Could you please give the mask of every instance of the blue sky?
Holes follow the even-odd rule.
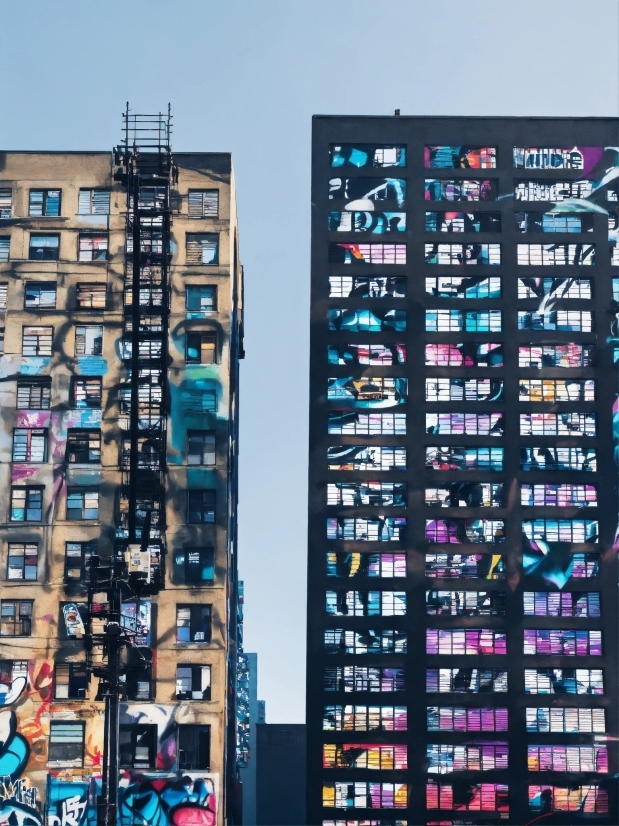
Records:
[[[267,722],[304,721],[307,412],[309,288],[310,144],[312,114],[391,115],[396,107],[405,115],[617,116],[618,112],[618,5],[616,0],[427,0],[197,0],[3,0],[0,24],[0,149],[108,150],[121,138],[121,113],[128,99],[135,111],[158,111],[171,102],[174,116],[173,147],[179,151],[232,151],[236,171],[242,260],[246,271],[246,359],[242,366],[241,404],[240,566],[246,589],[245,649],[259,652],[259,695],[267,701]]]

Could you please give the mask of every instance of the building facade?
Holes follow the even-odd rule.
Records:
[[[330,825],[456,824],[617,822],[618,721],[617,668],[617,507],[619,291],[617,119],[435,118],[396,117],[315,117],[313,133],[307,727],[308,753],[308,823]]]
[[[113,152],[8,152],[0,154],[0,293],[4,347],[0,362],[0,569],[1,573],[0,694],[2,725],[0,821],[48,825],[96,823],[104,744],[104,700],[111,667],[103,628],[116,622],[128,644],[120,655],[123,694],[119,724],[119,824],[190,822],[234,823],[236,636],[236,485],[238,441],[238,361],[242,354],[242,270],[239,261],[234,176],[229,153],[170,153],[168,121],[159,123],[159,147],[141,141],[139,123],[129,114],[125,142]],[[122,578],[122,605],[112,608],[102,570]],[[94,566],[100,591],[89,587]]]

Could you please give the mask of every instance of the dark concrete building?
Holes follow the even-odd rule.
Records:
[[[270,724],[260,723],[256,725],[257,737],[256,794],[256,823],[260,826],[301,826],[306,823],[305,817],[306,779],[306,749],[305,726],[301,724]]]
[[[617,499],[619,311],[619,159],[617,119],[319,117],[313,131],[307,720],[309,824],[360,826],[495,824],[618,822],[617,591]]]

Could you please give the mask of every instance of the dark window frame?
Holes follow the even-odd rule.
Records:
[[[60,260],[59,254],[60,252],[60,233],[50,233],[46,234],[38,233],[31,233],[29,239],[28,256],[28,260]],[[56,239],[57,243],[53,244],[46,243],[37,245],[37,239]]]
[[[2,599],[0,602],[0,636],[5,637],[28,637],[32,636],[32,621],[34,600],[16,600]],[[13,628],[13,633],[5,633],[5,628],[9,623]],[[12,615],[7,614],[7,610],[10,606],[14,606]]]
[[[88,674],[85,662],[56,662],[54,666],[54,699],[59,701],[70,700],[85,700],[88,687]],[[67,696],[59,696],[59,687],[67,685]],[[66,682],[63,680],[66,674]],[[60,678],[62,676],[62,683]]]
[[[62,206],[62,188],[46,188],[42,189],[34,188],[29,190],[28,216],[33,217],[60,217]],[[41,193],[41,212],[33,211],[33,206],[36,206],[36,202],[33,199],[33,195]],[[57,211],[47,211],[53,208],[54,202],[57,202]],[[50,193],[58,193],[56,197],[50,195]]]
[[[119,729],[119,745],[120,753],[119,764],[121,768],[138,769],[156,769],[158,730],[157,724],[147,724],[135,723],[133,724],[120,724]],[[148,759],[139,759],[136,755],[137,748],[141,745],[138,738],[145,738],[148,755]],[[131,759],[127,759],[130,754]]]
[[[67,720],[52,720],[50,723],[50,730],[48,746],[48,766],[65,767],[74,767],[78,768],[83,767],[84,761],[85,735],[85,722],[81,721]],[[70,729],[74,729],[76,733],[81,730],[81,735],[78,742],[71,742],[70,744],[54,741],[54,730],[64,729],[66,731]]]
[[[98,428],[68,428],[67,432],[66,449],[66,461],[70,464],[101,464],[101,430]]]
[[[57,283],[49,281],[26,281],[24,287],[24,310],[35,310],[38,312],[57,309]],[[45,292],[53,293],[53,302],[45,302],[41,303],[41,294]],[[29,291],[32,296],[38,295],[38,299],[35,303],[34,297],[30,298],[29,304]]]
[[[207,644],[211,642],[212,638],[212,623],[213,613],[211,604],[181,603],[177,603],[176,608],[176,644]],[[178,630],[188,628],[188,634]],[[188,636],[188,639],[180,639],[179,636]],[[184,621],[185,625],[179,625],[179,621]],[[200,635],[204,638],[196,639],[195,637]]]
[[[10,509],[11,513],[9,522],[35,522],[39,523],[43,521],[43,496],[44,486],[40,485],[16,485],[11,487],[11,494]],[[18,507],[17,503],[22,500],[15,500],[15,493],[18,491],[25,491],[25,495],[23,499],[23,507]],[[33,494],[38,494],[38,502],[34,501],[41,506],[35,509],[33,506],[32,497]],[[14,517],[14,513],[22,509],[24,513],[24,519],[19,519]],[[34,511],[40,514],[38,518],[28,518],[28,513]]]
[[[70,393],[71,407],[78,409],[101,409],[102,405],[102,376],[89,376],[73,375],[71,379]],[[89,386],[98,387],[98,395],[88,392]],[[84,388],[83,393],[80,389],[81,384]]]
[[[196,664],[178,663],[176,673],[176,691],[175,695],[177,700],[197,700],[210,701],[212,695],[211,691],[212,687],[212,666],[209,664]],[[179,680],[187,678],[188,675],[191,681],[191,690],[183,691],[179,691]],[[203,690],[202,686],[203,676],[203,671],[208,672],[207,685]],[[189,670],[190,674],[179,677],[179,669]]]
[[[212,467],[216,465],[217,444],[215,430],[187,430],[187,465],[208,466]],[[206,461],[204,460],[212,455],[212,461]],[[199,461],[192,461],[192,457],[197,458]],[[212,450],[207,449],[212,443]]]
[[[188,313],[194,312],[203,313],[217,313],[217,305],[218,291],[216,285],[204,284],[200,285],[186,285],[185,294],[185,308]],[[212,303],[210,307],[206,308],[201,307],[203,298],[202,291],[212,291]],[[191,295],[190,290],[200,291],[197,303],[201,306],[190,306],[193,301],[189,299]]]
[[[216,489],[186,489],[187,504],[186,511],[186,520],[187,524],[214,524],[216,519]]]
[[[98,540],[79,541],[65,541],[64,582],[68,584],[79,582],[86,582],[90,567],[90,558],[97,553],[98,544]],[[79,567],[79,573],[75,576],[70,576],[69,572],[78,570]],[[69,546],[79,546],[79,553],[77,547],[69,549]],[[79,564],[71,561],[79,558]]]
[[[42,380],[38,379],[26,380],[17,380],[16,391],[16,409],[21,410],[47,410],[51,409],[51,379]],[[33,398],[33,391],[40,396],[37,404],[32,404]],[[28,405],[23,405],[23,398],[27,390],[28,396]],[[22,405],[20,402],[20,390],[22,394]]]
[[[66,521],[98,521],[99,517],[99,488],[94,486],[75,486],[67,488],[66,513]],[[94,509],[86,507],[86,494],[95,492],[97,495],[97,516],[86,516],[86,512]],[[77,508],[69,508],[70,497],[81,496],[81,516],[69,515],[71,510],[77,512]]]
[[[179,771],[210,771],[210,750],[211,726],[198,724],[179,724],[177,728],[177,766]]]

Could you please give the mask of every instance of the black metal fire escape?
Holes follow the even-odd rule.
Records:
[[[120,393],[120,420],[122,429],[120,514],[113,557],[94,557],[89,588],[89,628],[86,636],[87,662],[91,673],[99,679],[97,699],[105,701],[105,725],[102,790],[98,808],[98,826],[111,826],[119,821],[118,804],[119,759],[118,748],[119,704],[132,674],[142,672],[150,685],[151,650],[140,647],[139,618],[141,596],[156,594],[164,585],[165,533],[165,498],[167,371],[169,316],[168,272],[170,260],[170,186],[176,174],[170,146],[171,114],[143,115],[130,113],[128,104],[124,117],[125,138],[114,151],[115,179],[125,187],[127,196],[123,336],[122,349],[125,377]]]

